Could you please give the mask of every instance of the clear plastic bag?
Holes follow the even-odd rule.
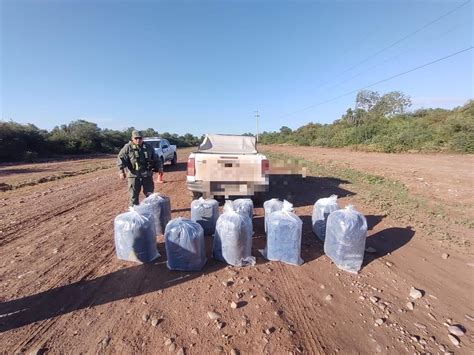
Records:
[[[204,231],[204,235],[210,235],[214,234],[217,220],[219,216],[219,207],[218,202],[214,199],[205,199],[201,196],[200,198],[191,202],[191,219],[196,222],[200,224]]]
[[[170,221],[167,225],[165,232],[165,243],[167,258],[167,266],[170,270],[191,271],[200,271],[207,261],[204,235],[203,228],[196,222],[186,218],[179,217]]]
[[[234,208],[237,213],[245,214],[248,215],[251,220],[253,217],[253,213],[254,205],[252,200],[248,198],[240,198],[242,199],[237,199],[233,201]]]
[[[301,257],[302,222],[298,216],[292,212],[293,210],[293,205],[289,202],[285,200],[283,203],[283,208],[270,214],[267,220],[267,243],[265,249],[260,251],[265,258],[272,261],[279,261],[294,265],[300,265],[304,262]]]
[[[314,205],[312,215],[312,225],[314,234],[323,242],[325,238],[327,219],[330,213],[334,212],[340,208],[337,202],[337,195],[331,195],[330,197],[318,199]]]
[[[363,262],[367,232],[367,224],[365,216],[355,210],[350,204],[346,208],[334,211],[329,216],[327,220],[326,236],[324,244],[324,250],[328,257],[341,269],[349,272],[356,273],[360,270]]]
[[[157,249],[155,227],[153,223],[153,216],[149,213],[139,213],[132,208],[130,212],[123,213],[117,216],[114,221],[114,235],[116,254],[119,259],[144,263],[152,261],[160,256]]]
[[[161,223],[159,219],[161,208],[159,205],[155,204],[142,204],[138,205],[135,205],[128,208],[130,212],[134,211],[142,215],[147,216],[151,221],[153,225],[153,228],[155,235],[162,233],[156,233],[156,232],[160,227],[161,229]]]
[[[155,227],[157,235],[161,235],[164,234],[167,223],[171,220],[171,206],[169,197],[157,193],[153,193],[144,199],[140,206],[150,206],[150,207],[155,218],[157,216],[159,217],[154,219]]]
[[[283,208],[283,202],[276,198],[272,198],[272,199],[265,201],[263,205],[264,211],[264,227],[266,233],[267,231],[267,221],[270,214]]]
[[[228,200],[225,204],[224,209],[224,213],[218,218],[213,243],[213,257],[218,260],[222,261],[234,266],[240,266],[255,265],[255,257],[251,256],[252,242],[252,235],[253,235],[251,219],[246,215],[238,213],[234,210],[232,201]]]

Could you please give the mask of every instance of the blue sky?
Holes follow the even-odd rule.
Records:
[[[260,130],[274,131],[285,125],[294,129],[309,122],[331,123],[354,105],[355,93],[324,104],[319,103],[472,46],[473,42],[473,1],[381,53],[376,53],[465,2],[461,1],[175,1],[44,1],[0,0],[1,8],[1,96],[0,107],[1,119],[33,124],[46,129],[78,119],[85,119],[96,123],[102,128],[121,129],[132,126],[142,129],[151,127],[160,132],[186,134],[255,132],[254,110],[260,111]],[[451,58],[370,88],[383,93],[398,89],[411,97],[415,107],[457,107],[473,97],[473,49]]]

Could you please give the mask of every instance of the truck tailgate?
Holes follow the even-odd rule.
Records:
[[[262,173],[261,163],[264,158],[261,154],[243,155],[207,154],[198,154],[195,155],[196,169],[196,180],[208,181],[231,182],[236,182],[240,181],[245,182],[260,182],[265,181],[265,177]]]

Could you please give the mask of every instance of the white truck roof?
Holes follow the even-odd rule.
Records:
[[[215,134],[207,134],[201,144],[198,148],[198,152],[208,153],[227,154],[257,154],[256,145],[256,138],[252,136],[231,135]]]

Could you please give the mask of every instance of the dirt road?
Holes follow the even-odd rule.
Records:
[[[126,210],[127,198],[126,186],[119,180],[111,158],[98,162],[93,159],[60,163],[62,170],[79,173],[62,175],[56,179],[43,179],[61,168],[38,164],[31,166],[0,166],[0,184],[14,185],[30,179],[40,183],[0,193],[0,333],[0,348],[3,352],[66,353],[175,353],[181,350],[188,354],[230,353],[233,348],[242,354],[333,353],[441,353],[446,350],[465,355],[474,351],[473,259],[470,250],[433,241],[424,226],[410,225],[387,214],[374,204],[366,204],[367,186],[329,176],[272,176],[272,196],[290,199],[303,221],[302,257],[306,262],[300,267],[265,261],[257,251],[265,246],[262,208],[255,208],[253,253],[257,258],[257,266],[247,268],[231,268],[210,258],[211,236],[207,237],[209,260],[201,273],[174,272],[167,269],[163,238],[157,240],[161,257],[154,263],[142,265],[120,261],[115,258],[113,240],[113,218]],[[316,199],[335,193],[340,197],[340,205],[353,204],[367,216],[370,231],[367,245],[377,250],[372,254],[367,253],[363,269],[358,275],[347,274],[337,269],[323,253],[323,245],[311,233],[311,209]],[[156,188],[171,198],[173,217],[188,216],[191,199],[185,188],[185,151],[179,151],[179,165],[165,168],[166,183]],[[466,330],[457,348],[448,337],[447,323],[460,325]],[[424,290],[424,296],[414,301],[414,310],[407,309],[411,286]],[[401,165],[391,162],[393,156],[387,156],[383,171],[395,175]],[[207,315],[208,310],[221,313],[223,323],[218,327]],[[449,176],[433,171],[431,177],[442,185]],[[471,182],[460,179],[456,186],[460,191],[467,191]],[[468,239],[469,227],[462,225],[456,228]],[[292,147],[271,149],[292,154],[297,153]],[[239,301],[239,309],[230,308],[231,301]],[[472,162],[472,157],[458,157],[466,163]],[[306,158],[311,159],[315,152],[305,151]],[[454,170],[452,176],[461,176],[465,172]],[[360,159],[346,153],[345,160]],[[433,164],[444,164],[434,156]],[[411,213],[415,215],[422,212],[415,209]],[[441,258],[448,251],[449,258]]]

